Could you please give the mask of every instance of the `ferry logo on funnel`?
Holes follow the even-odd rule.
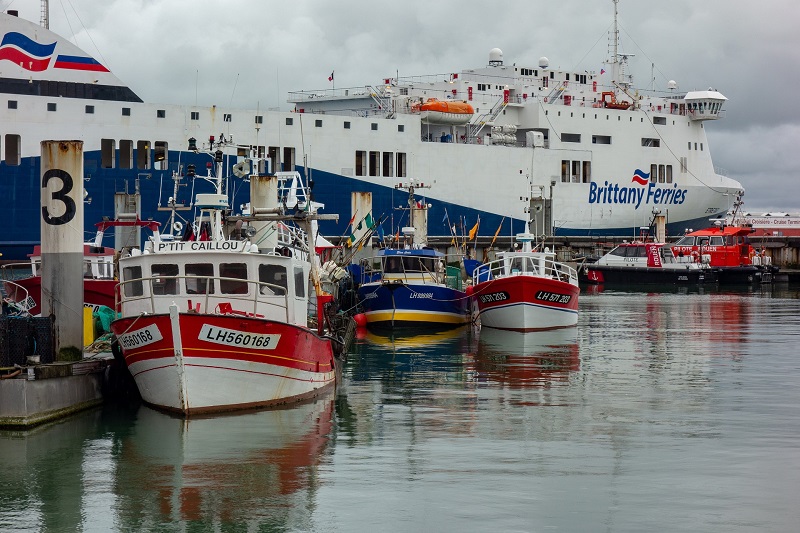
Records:
[[[27,70],[35,72],[46,70],[48,66],[57,42],[46,44],[41,44],[34,41],[22,34],[17,32],[7,32],[0,43],[0,60],[9,60]]]
[[[644,172],[640,169],[636,169],[631,180],[631,184],[638,184],[634,186],[628,186],[617,183],[606,181],[601,186],[596,182],[590,182],[588,204],[628,204],[634,206],[634,209],[638,209],[643,205],[682,205],[686,200],[687,189],[679,188],[677,183],[660,185],[649,181],[650,174]]]

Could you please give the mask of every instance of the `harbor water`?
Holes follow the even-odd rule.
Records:
[[[415,336],[362,331],[351,351],[340,387],[317,401],[285,409],[185,421],[139,405],[111,405],[28,431],[0,431],[0,531],[458,531],[584,531],[629,532],[656,531],[794,532],[800,523],[800,290],[792,285],[734,291],[704,289],[643,292],[583,290],[577,328],[525,334],[467,328]]]

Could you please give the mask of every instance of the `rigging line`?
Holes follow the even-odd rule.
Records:
[[[668,79],[664,73],[657,67],[655,67],[656,63],[651,59],[642,47],[638,45],[638,44],[624,27],[622,27],[625,34],[633,43],[636,47],[655,68],[664,79]]]
[[[104,58],[100,49],[96,44],[93,39],[87,27],[83,22],[75,7],[73,3],[67,0],[75,15],[86,32],[86,34],[100,57],[104,65],[108,64]],[[63,9],[63,0],[60,2]],[[65,19],[66,17],[66,9],[65,11]],[[77,41],[75,38],[75,42],[77,45]],[[73,38],[75,37],[73,32]],[[70,24],[71,31],[72,29]]]
[[[581,65],[586,58],[603,38],[607,36],[609,29],[614,25],[611,23],[592,46],[586,53],[578,62],[576,66],[572,69],[573,71],[579,69]]]

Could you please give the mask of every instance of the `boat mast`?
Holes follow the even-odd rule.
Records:
[[[44,29],[49,29],[49,0],[41,0],[41,9],[40,24]]]

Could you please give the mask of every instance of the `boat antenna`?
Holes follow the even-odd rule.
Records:
[[[40,24],[44,29],[49,29],[49,0],[41,0],[41,13]]]

